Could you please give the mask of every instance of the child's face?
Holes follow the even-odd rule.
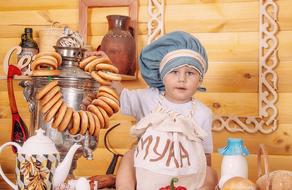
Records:
[[[198,72],[195,69],[188,66],[184,66],[177,68],[166,74],[164,78],[163,77],[163,82],[165,86],[165,97],[169,100],[176,103],[185,103],[191,100],[194,94],[201,83],[200,76]]]

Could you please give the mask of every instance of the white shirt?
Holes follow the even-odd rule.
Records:
[[[121,112],[124,114],[134,116],[138,121],[153,110],[157,108],[159,101],[161,98],[161,94],[158,89],[154,88],[147,88],[143,89],[132,90],[124,89],[121,93],[120,99],[121,107]],[[193,118],[198,125],[207,133],[207,137],[203,139],[202,145],[205,153],[213,153],[212,128],[212,111],[206,106],[198,100],[194,100],[196,107],[193,113]],[[162,102],[163,106],[171,110],[184,115],[189,115],[192,108],[192,101],[186,103],[180,104],[175,103],[168,101],[164,96]]]

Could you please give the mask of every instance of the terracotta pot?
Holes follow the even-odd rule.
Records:
[[[110,58],[114,65],[118,67],[120,74],[131,75],[135,75],[136,63],[136,47],[135,40],[131,32],[131,28],[129,27],[130,21],[130,17],[126,16],[118,15],[108,15],[107,18],[109,26],[109,30],[102,40],[100,50],[104,51]]]

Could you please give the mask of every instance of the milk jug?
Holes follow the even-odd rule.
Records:
[[[247,161],[245,157],[249,155],[249,153],[247,149],[244,145],[242,139],[238,138],[228,138],[227,144],[228,145],[218,150],[219,152],[223,157],[223,159],[221,165],[221,177],[219,183],[219,188],[222,188],[225,182],[229,179],[236,176],[246,178],[247,180],[248,176],[248,166]]]

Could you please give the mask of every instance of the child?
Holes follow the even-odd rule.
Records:
[[[163,187],[168,186],[173,178],[178,178],[177,186],[182,186],[189,190],[214,188],[217,180],[217,177],[214,171],[208,167],[211,163],[211,158],[210,154],[213,150],[211,129],[212,125],[212,113],[210,109],[199,101],[192,97],[200,86],[208,67],[208,59],[204,48],[198,40],[190,34],[183,32],[173,32],[163,36],[144,48],[141,53],[139,60],[141,72],[144,79],[151,88],[135,90],[122,89],[120,99],[122,113],[135,116],[138,121],[136,125],[132,127],[131,133],[139,139],[138,143],[134,150],[129,151],[124,157],[119,168],[117,176],[116,186],[118,190],[129,190],[133,189],[142,190],[158,190]]]

